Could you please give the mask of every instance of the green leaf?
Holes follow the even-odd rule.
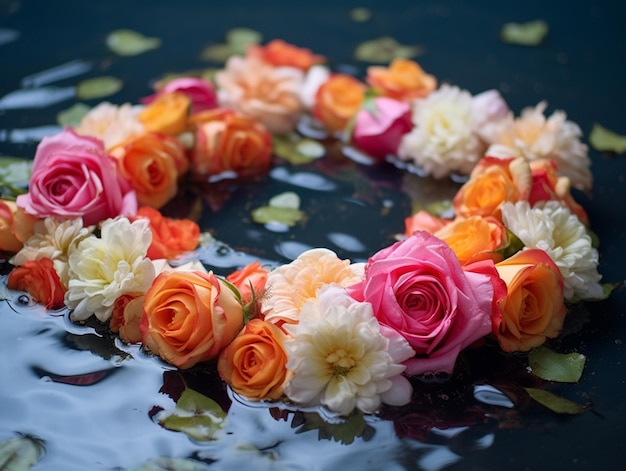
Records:
[[[618,134],[605,128],[599,124],[595,123],[589,136],[589,141],[592,147],[598,151],[613,152],[620,154],[626,152],[626,136]]]
[[[121,29],[109,33],[106,39],[106,43],[110,50],[121,56],[134,56],[160,47],[162,41],[158,38],[146,37],[139,33],[129,29]]]
[[[350,17],[352,21],[357,22],[366,22],[370,20],[372,15],[371,11],[367,8],[362,7],[353,8],[350,12]]]
[[[262,34],[249,28],[233,28],[226,33],[226,41],[234,54],[241,55],[245,54],[249,45],[262,43]]]
[[[521,23],[516,23],[512,22],[504,24],[501,30],[500,34],[502,41],[513,44],[529,46],[535,46],[540,44],[548,33],[548,26],[546,22],[542,20],[536,20],[531,22]]]
[[[354,55],[357,60],[375,63],[388,63],[396,58],[403,58],[408,59],[419,56],[424,54],[424,48],[420,46],[409,46],[400,44],[392,37],[385,36],[377,39],[366,41],[360,44],[355,51]]]
[[[40,440],[27,436],[22,436],[13,438],[0,442],[0,471],[24,471],[29,469],[40,460],[44,450],[43,444]]]
[[[27,187],[32,171],[33,160],[13,157],[0,156],[0,186],[8,189],[15,196],[18,194],[24,193],[25,191],[15,187]]]
[[[533,399],[556,413],[573,415],[580,414],[588,410],[590,405],[577,403],[561,397],[542,389],[530,388],[524,388],[532,399]]]
[[[586,360],[584,355],[577,353],[563,354],[555,352],[545,347],[540,347],[532,350],[529,355],[529,364],[532,369],[533,374],[541,378],[550,381],[577,383],[582,375]]]
[[[58,113],[56,118],[57,124],[64,127],[67,126],[77,127],[80,123],[83,117],[90,111],[91,107],[88,106],[82,103],[76,103],[68,109],[63,110]]]
[[[191,389],[187,388],[182,394],[173,410],[162,413],[157,417],[162,426],[168,429],[183,432],[193,439],[199,441],[206,441],[213,440],[216,432],[221,430],[226,414],[214,400]]]
[[[103,76],[84,80],[78,83],[76,93],[77,98],[86,100],[105,97],[117,93],[123,87],[123,81],[117,78],[110,76]]]
[[[294,165],[299,165],[308,163],[316,159],[324,156],[326,152],[326,148],[317,141],[294,134],[288,135],[273,136],[273,148],[274,154],[286,160]]]
[[[270,199],[268,206],[260,207],[252,211],[252,217],[254,221],[261,224],[265,224],[273,222],[284,224],[290,227],[293,226],[304,217],[304,213],[299,210],[300,202],[300,198],[296,193],[290,192],[284,192]]]

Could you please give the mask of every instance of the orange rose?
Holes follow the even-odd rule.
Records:
[[[47,257],[41,259],[28,261],[21,266],[13,269],[10,273],[7,280],[7,287],[12,290],[23,291],[27,292],[37,302],[43,305],[48,309],[59,309],[65,306],[64,301],[65,289],[54,267],[53,261]]]
[[[240,333],[221,353],[218,360],[218,371],[221,377],[233,390],[249,399],[258,400],[277,400],[283,395],[283,387],[289,375],[286,367],[287,355],[282,343],[288,338],[280,328],[268,322],[258,319],[252,319]]]
[[[309,49],[297,47],[279,39],[270,41],[266,46],[252,45],[247,48],[247,56],[258,58],[265,62],[274,66],[283,66],[294,67],[304,71],[308,70],[311,66],[326,62],[323,56],[313,54]]]
[[[26,214],[22,208],[17,207],[16,203],[12,201],[0,200],[0,252],[16,253],[23,247],[23,243],[33,234],[33,226],[38,219],[36,217]]]
[[[271,166],[272,146],[272,138],[262,126],[249,117],[228,109],[222,108],[206,111],[196,115],[191,119],[196,125],[196,141],[191,160],[192,170],[197,176],[204,177],[221,173],[225,171],[234,171],[240,176],[249,176],[267,172]]]
[[[191,104],[191,100],[184,92],[175,92],[160,94],[155,100],[151,102],[139,116],[139,120],[148,131],[156,132],[168,135],[176,135],[185,131],[187,127],[187,120],[190,110]]]
[[[461,264],[464,265],[481,260],[490,259],[496,262],[502,261],[503,255],[497,251],[507,246],[507,233],[502,223],[493,217],[472,216],[468,218],[458,218],[434,233],[435,236],[443,240],[450,246],[457,256]]]
[[[417,98],[425,97],[437,87],[437,81],[435,77],[424,72],[422,68],[415,62],[407,59],[397,58],[392,61],[389,67],[377,66],[368,66],[366,79],[373,89],[382,95],[399,100],[408,101]]]
[[[144,293],[126,293],[117,298],[114,304],[109,326],[112,332],[117,333],[124,342],[132,344],[141,342],[140,322],[142,317],[143,311]]]
[[[339,131],[343,130],[360,109],[364,101],[366,86],[352,76],[344,74],[333,74],[329,80],[320,86],[316,94],[315,101],[312,111],[313,115],[328,129],[333,132]]]
[[[539,249],[526,249],[495,265],[498,273],[507,286],[507,296],[501,307],[501,319],[494,322],[494,333],[504,351],[527,351],[544,343],[547,337],[555,338],[561,330],[566,312],[563,297],[563,282],[558,268],[547,253]]]
[[[410,237],[415,232],[419,230],[424,230],[432,234],[433,234],[451,222],[451,221],[431,215],[428,211],[420,210],[415,214],[406,218],[405,219],[405,236]]]
[[[253,313],[260,312],[260,305],[268,274],[268,270],[264,269],[258,260],[236,271],[227,276],[226,280],[233,284],[239,291],[241,295],[243,305],[246,306],[256,299],[256,304],[253,308]]]
[[[178,178],[187,171],[189,166],[183,146],[175,139],[167,135],[156,133],[146,133],[135,137],[132,137],[113,149],[110,154],[118,159],[121,173],[131,184],[136,193],[139,205],[145,205],[160,208],[175,196],[178,190]]]
[[[160,212],[150,207],[141,207],[133,219],[142,218],[146,218],[150,220],[150,227],[152,234],[152,241],[147,253],[147,257],[153,260],[160,259],[166,259],[170,260],[183,253],[194,249],[198,246],[200,237],[200,228],[196,222],[186,219],[174,219],[163,217]]]
[[[506,202],[515,202],[527,199],[532,185],[532,179],[529,164],[522,158],[501,159],[493,157],[483,157],[478,163],[471,173],[468,181],[462,186],[453,199],[453,204],[456,215],[460,217],[481,216],[492,216],[501,221],[500,206]]]
[[[236,293],[212,273],[179,271],[166,271],[159,274],[145,295],[142,319],[140,325],[143,343],[147,348],[167,362],[182,369],[190,368],[199,362],[207,361],[217,357],[220,351],[234,339],[243,326],[243,309]]]

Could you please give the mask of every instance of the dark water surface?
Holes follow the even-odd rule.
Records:
[[[558,416],[527,403],[511,410],[505,401],[474,387],[481,382],[507,392],[531,384],[520,359],[503,356],[489,350],[466,355],[453,382],[418,385],[420,396],[411,410],[370,419],[350,446],[331,440],[315,427],[315,416],[273,411],[251,407],[230,398],[209,373],[191,372],[184,379],[229,408],[229,424],[218,441],[202,445],[158,425],[151,418],[157,409],[171,409],[180,377],[158,361],[118,343],[90,327],[72,326],[61,313],[51,317],[35,306],[23,306],[15,296],[0,306],[0,441],[24,432],[45,440],[47,454],[34,469],[131,469],[156,456],[191,457],[215,462],[209,469],[334,469],[499,470],[622,469],[626,434],[626,356],[622,342],[626,340],[626,294],[617,290],[608,301],[584,305],[570,316],[569,333],[553,345],[560,350],[584,353],[589,358],[580,384],[551,389],[567,398],[592,404],[594,410],[575,417]],[[27,85],[33,74],[74,61],[87,66],[84,73],[45,84],[63,89],[84,78],[109,74],[124,80],[124,89],[108,99],[114,103],[133,102],[151,93],[150,83],[166,73],[209,67],[199,56],[205,45],[223,42],[226,31],[240,25],[262,32],[265,41],[281,38],[326,56],[333,67],[349,64],[362,75],[367,65],[353,60],[353,50],[363,41],[389,35],[404,44],[420,44],[426,51],[418,62],[441,81],[449,81],[475,93],[497,87],[515,112],[547,99],[549,111],[562,108],[587,136],[594,122],[625,135],[626,4],[617,1],[527,2],[392,2],[299,2],[125,1],[0,1],[0,98]],[[202,256],[223,274],[255,257],[282,264],[309,247],[328,246],[342,257],[360,261],[392,242],[411,206],[404,189],[410,186],[429,193],[428,183],[387,165],[363,166],[336,155],[299,168],[281,164],[262,182],[229,190],[219,213],[205,206],[201,225],[230,246]],[[608,282],[625,279],[626,156],[607,156],[590,149],[595,181],[591,194],[575,194],[587,210],[600,242],[600,271]],[[27,137],[49,132],[57,113],[75,102],[70,98],[43,108],[0,110],[0,156],[32,157],[37,142]],[[250,211],[286,189],[300,194],[307,223],[282,233],[250,223]],[[130,58],[115,57],[103,43],[108,32],[126,27],[163,40],[160,49]],[[551,32],[540,47],[523,47],[504,44],[497,35],[503,22],[539,19],[547,21]],[[295,174],[324,179],[330,190],[293,185]],[[368,23],[350,21],[351,8],[369,6],[373,16]],[[196,193],[183,195],[169,210],[180,213],[187,210]],[[210,201],[222,201],[223,192],[213,191]]]

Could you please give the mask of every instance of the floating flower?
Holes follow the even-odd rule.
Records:
[[[28,292],[35,301],[45,306],[46,309],[59,309],[65,306],[64,302],[65,288],[58,275],[51,260],[47,258],[40,258],[42,259],[28,261],[23,265],[12,270],[7,279],[7,286],[9,289]]]
[[[350,75],[337,73],[339,74],[332,74],[326,82],[319,87],[316,93],[314,105],[312,109],[312,113],[315,118],[320,121],[325,128],[332,132],[344,131],[349,121],[354,117],[361,107],[364,101],[366,88],[364,84]]]
[[[269,132],[279,134],[288,133],[294,129],[302,109],[302,105],[298,95],[304,76],[303,72],[293,67],[273,67],[258,59],[251,57],[245,58],[234,56],[227,61],[225,69],[217,73],[215,77],[216,82],[219,87],[218,94],[220,105],[235,109],[251,117],[267,128]]]
[[[294,323],[298,322],[300,311],[307,301],[316,299],[318,289],[327,284],[335,283],[345,287],[361,281],[363,264],[351,264],[349,260],[340,260],[332,250],[322,248],[318,248],[305,251],[289,264],[282,265],[269,273],[266,283],[267,296],[262,299],[262,310],[265,319],[274,323]]]
[[[238,270],[231,273],[225,279],[234,285],[238,290],[241,296],[243,305],[252,308],[252,313],[255,314],[261,310],[261,303],[264,296],[266,283],[269,271],[261,266],[260,261],[255,261]],[[254,306],[250,304],[254,302]]]
[[[531,208],[528,202],[521,201],[515,204],[505,204],[502,208],[502,215],[505,226],[513,233],[529,248],[539,248],[548,253],[560,271],[563,279],[565,299],[598,299],[602,297],[603,290],[599,282],[601,277],[597,270],[599,255],[597,249],[593,248],[590,237],[587,233],[584,224],[563,205],[554,201],[544,203]]]
[[[145,132],[145,128],[139,120],[139,116],[145,108],[141,105],[133,105],[126,103],[120,106],[114,105],[108,102],[102,102],[90,110],[82,119],[76,130],[78,134],[90,136],[97,138],[103,141],[105,149],[109,150],[128,138]]]
[[[413,130],[403,137],[398,154],[404,160],[412,161],[427,174],[439,179],[453,172],[469,174],[484,152],[485,146],[474,130],[472,98],[470,93],[459,88],[443,85],[441,88],[431,93],[425,98],[415,101],[412,119],[414,126]]]
[[[152,283],[155,273],[153,263],[145,256],[151,241],[151,234],[148,220],[140,219],[132,223],[124,217],[115,219],[108,219],[101,224],[101,238],[93,236],[83,239],[69,257],[69,277],[68,290],[65,297],[65,303],[72,310],[71,319],[77,321],[85,320],[93,314],[102,322],[108,320],[111,315],[115,300],[124,293],[145,292]]]
[[[372,87],[377,92],[384,96],[398,100],[409,101],[418,98],[423,98],[433,91],[437,86],[437,79],[433,76],[424,72],[424,70],[414,61],[402,58],[397,58],[392,61],[388,67],[378,66],[372,66],[368,67],[366,80]]]
[[[551,159],[556,161],[560,174],[568,177],[575,188],[582,190],[592,189],[592,176],[590,170],[590,162],[587,145],[581,142],[582,131],[577,124],[568,120],[566,114],[562,111],[556,111],[546,119],[544,112],[547,106],[547,102],[543,101],[533,108],[525,108],[518,119],[514,119],[511,114],[506,121],[502,122],[496,139],[494,143],[504,145],[511,149],[512,155],[520,156],[529,160],[540,159]]]
[[[18,207],[14,201],[0,200],[0,251],[12,253],[18,252],[22,248],[25,241],[32,235],[37,218],[26,214],[23,209]]]
[[[316,302],[310,301],[303,306],[298,324],[285,327],[294,338],[284,342],[289,359],[286,365],[293,375],[284,388],[287,397],[298,404],[306,406],[322,405],[343,415],[348,415],[356,408],[366,413],[374,413],[383,402],[400,406],[409,402],[412,389],[407,380],[401,374],[405,368],[401,363],[415,353],[404,340],[391,334],[393,341],[383,334],[369,303],[356,302],[338,285],[328,285],[321,289]]]
[[[164,94],[179,92],[187,96],[191,101],[191,113],[194,114],[205,110],[214,108],[218,106],[216,92],[211,82],[202,78],[188,77],[183,77],[172,80],[159,89],[157,93],[143,99],[142,102],[146,104],[150,104],[159,97]]]
[[[276,67],[284,66],[297,68],[305,72],[313,66],[325,62],[325,58],[321,55],[313,54],[310,49],[297,47],[282,40],[278,39],[271,41],[264,46],[253,44],[249,46],[246,52],[246,56],[260,59],[269,64]]]
[[[187,129],[187,120],[191,107],[191,98],[181,91],[171,91],[173,92],[159,94],[142,112],[139,117],[146,130],[153,132],[174,136],[181,134]]]

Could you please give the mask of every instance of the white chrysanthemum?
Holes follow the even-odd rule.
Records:
[[[570,300],[578,298],[583,299],[596,299],[602,296],[603,290],[599,282],[601,277],[597,270],[599,253],[592,247],[591,239],[587,233],[585,227],[576,216],[572,214],[568,208],[555,201],[546,202],[531,208],[527,201],[520,201],[515,204],[507,203],[501,207],[504,225],[512,232],[529,248],[538,248],[547,252],[560,270],[564,284],[564,297]]]
[[[405,160],[411,160],[428,174],[438,178],[444,177],[452,172],[469,173],[483,154],[485,146],[474,130],[473,101],[470,93],[455,87],[444,85],[426,97],[415,101],[412,117],[414,128],[402,138],[398,152],[399,157]]]
[[[69,257],[69,271],[70,279],[65,299],[66,305],[73,311],[70,317],[74,320],[85,320],[93,314],[101,321],[106,321],[111,315],[113,303],[122,294],[132,292],[145,292],[153,282],[155,275],[155,269],[150,259],[145,257],[152,238],[148,219],[139,219],[132,223],[124,217],[116,219],[108,219],[101,224],[101,238],[91,236],[81,241]]]
[[[358,302],[351,298],[344,289],[336,285],[327,285],[319,291],[317,302],[309,302],[303,307],[298,324],[285,327],[294,338],[285,342],[288,359],[287,368],[294,374],[285,387],[285,395],[296,403],[305,406],[325,405],[329,410],[345,415],[351,414],[355,407],[366,413],[374,413],[383,402],[398,405],[407,404],[410,400],[412,389],[408,380],[400,374],[406,369],[401,363],[415,354],[406,341],[398,335],[391,340],[382,333],[378,322],[374,316],[371,304]]]
[[[93,232],[94,226],[84,227],[82,218],[68,219],[50,217],[39,221],[34,226],[34,233],[25,243],[23,247],[11,260],[12,265],[20,266],[30,260],[36,260],[47,258],[53,260],[54,266],[63,284],[67,287],[68,281],[68,269],[67,264],[69,256],[79,243]]]
[[[592,187],[592,175],[590,169],[591,162],[588,153],[588,146],[581,141],[582,132],[578,125],[566,119],[566,114],[562,111],[555,111],[548,119],[543,115],[548,103],[542,101],[536,107],[524,109],[519,118],[513,119],[512,115],[500,126],[496,140],[492,143],[505,145],[513,151],[515,156],[521,156],[529,160],[540,159],[551,159],[557,162],[559,175],[565,176],[569,178],[573,187],[586,191]]]
[[[102,102],[88,112],[82,119],[75,131],[79,134],[92,136],[101,139],[104,143],[106,150],[111,149],[126,139],[134,135],[140,134],[145,131],[143,124],[139,121],[138,116],[146,108],[141,105],[131,105],[127,103],[120,106],[114,105],[108,102]]]

